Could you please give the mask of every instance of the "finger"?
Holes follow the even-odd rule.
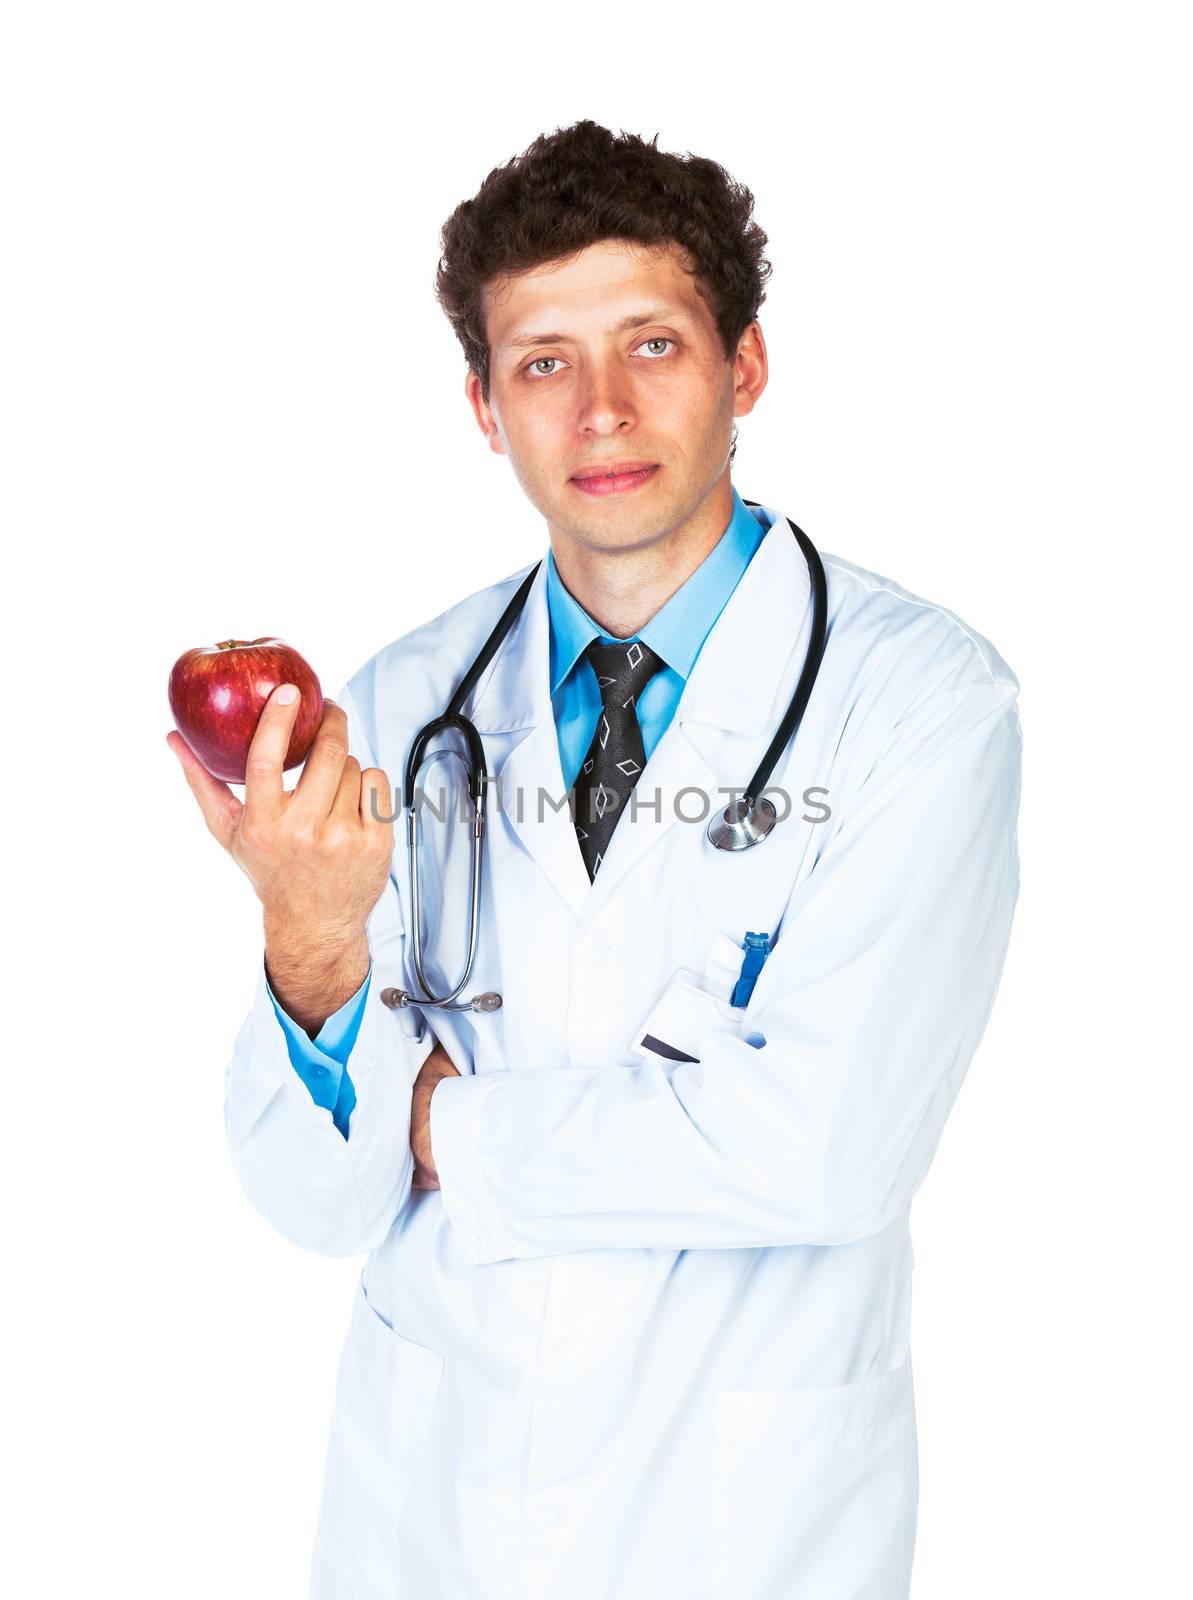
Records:
[[[359,810],[362,823],[369,829],[391,829],[399,808],[398,802],[385,771],[375,766],[362,770],[359,794]]]
[[[265,704],[247,753],[244,809],[247,821],[273,821],[280,815],[286,800],[282,778],[284,761],[301,698],[296,686],[282,684],[274,689]],[[288,703],[278,698],[286,688],[294,693],[293,701]]]
[[[359,823],[360,809],[360,765],[353,756],[348,755],[345,760],[343,769],[331,808],[331,815],[338,816],[347,823]]]
[[[328,816],[334,804],[348,755],[348,729],[346,712],[332,700],[325,699],[323,719],[305,759],[301,776],[293,791],[292,802],[301,811],[320,820]]]
[[[230,846],[243,810],[242,804],[232,793],[227,784],[217,780],[195,756],[180,733],[174,730],[167,735],[166,742],[179,760],[188,783],[199,805],[208,829],[226,849]]]

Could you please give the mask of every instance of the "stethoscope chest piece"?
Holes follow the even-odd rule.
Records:
[[[755,845],[767,836],[777,820],[777,813],[772,803],[765,798],[752,802],[746,797],[733,803],[722,812],[712,818],[707,829],[707,837],[718,850],[739,851]]]

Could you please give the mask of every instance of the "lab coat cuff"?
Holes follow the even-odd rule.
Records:
[[[367,991],[360,1027],[344,1070],[350,1074],[357,1098],[348,1129],[353,1158],[368,1155],[362,1147],[369,1142],[369,1129],[380,1135],[382,1103],[394,1088],[405,1101],[405,1114],[408,1120],[410,1088],[435,1041],[420,1014],[407,1010],[390,1010],[377,997],[384,986],[396,980],[375,969]],[[246,1137],[278,1094],[296,1095],[308,1114],[332,1124],[332,1110],[316,1103],[292,1062],[286,1036],[271,995],[262,959],[247,1027],[251,1032],[251,1048],[238,1052],[230,1070],[238,1075],[228,1094],[230,1136],[238,1143]]]
[[[484,1173],[482,1134],[486,1102],[501,1074],[479,1076],[468,1074],[441,1078],[430,1099],[430,1127],[431,1155],[437,1172],[443,1209],[452,1223],[453,1240],[461,1261],[467,1265],[480,1265],[514,1257],[515,1253],[508,1239]]]

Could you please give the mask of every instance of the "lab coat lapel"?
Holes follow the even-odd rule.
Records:
[[[590,886],[566,797],[549,682],[549,619],[546,595],[546,561],[544,557],[519,618],[474,695],[473,720],[485,743],[491,781],[488,805],[490,834],[500,828],[510,828],[576,917],[583,914]]]

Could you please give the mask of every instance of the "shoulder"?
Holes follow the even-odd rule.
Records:
[[[828,646],[836,643],[857,661],[863,676],[877,675],[903,701],[917,700],[946,689],[1002,686],[1012,699],[1019,688],[1017,676],[991,641],[949,607],[908,590],[892,579],[827,551],[822,554],[828,590]]]
[[[371,748],[378,749],[377,726],[382,714],[387,726],[394,725],[405,734],[439,714],[518,587],[537,563],[537,558],[506,577],[473,592],[375,652],[349,679],[345,688]]]
[[[907,787],[916,775],[933,773],[931,782],[948,787],[952,803],[960,805],[968,794],[978,806],[993,786],[1007,803],[998,814],[1013,819],[1018,802],[1021,736],[1017,703],[1019,684],[1015,673],[991,641],[949,607],[911,591],[893,579],[823,551],[828,593],[828,632],[824,659],[829,690],[826,712],[833,735],[833,779],[838,827],[865,815],[862,796],[881,804]]]

